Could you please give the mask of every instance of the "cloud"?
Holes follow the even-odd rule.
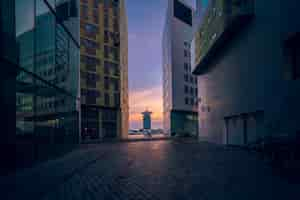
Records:
[[[130,105],[130,125],[135,127],[139,124],[141,125],[142,120],[142,116],[141,113],[146,110],[144,109],[148,109],[153,112],[152,116],[152,120],[156,127],[161,127],[162,119],[162,90],[161,86],[158,86],[144,90],[130,91],[129,103]]]

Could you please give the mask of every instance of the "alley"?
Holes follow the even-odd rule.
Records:
[[[299,185],[291,184],[277,176],[275,176],[270,168],[254,154],[238,149],[187,140],[167,141],[158,141],[96,144],[85,145],[80,149],[70,153],[59,159],[46,162],[31,169],[26,169],[17,173],[14,178],[9,176],[0,178],[1,192],[5,199],[23,199],[60,200],[64,199],[85,200],[120,200],[135,199],[139,200],[150,199],[174,200],[179,199],[218,200],[233,200],[284,199],[295,199],[300,196]]]

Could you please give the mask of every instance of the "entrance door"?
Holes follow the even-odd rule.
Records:
[[[243,122],[242,118],[238,116],[236,116],[229,119],[228,120],[228,144],[235,145],[243,145],[244,141],[244,137]]]
[[[104,123],[103,124],[103,128],[104,138],[113,138],[117,137],[117,130],[116,123],[110,122],[106,122]]]

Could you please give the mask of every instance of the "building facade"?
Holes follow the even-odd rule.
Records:
[[[198,127],[197,119],[198,121],[197,106],[198,103],[197,96],[198,91],[197,86],[197,78],[191,72],[191,56],[190,52],[193,29],[193,9],[187,5],[183,0],[169,0],[168,5],[164,30],[162,43],[163,53],[163,120],[164,132],[171,135],[186,133],[197,135]]]
[[[82,115],[81,128],[81,135],[83,140],[92,139],[115,138],[115,137],[126,138],[128,131],[128,59],[127,19],[125,5],[125,1],[111,0],[102,1],[88,0],[81,0],[80,9],[81,22],[80,23],[81,56],[81,111]]]
[[[146,130],[151,130],[151,115],[153,113],[147,110],[146,111],[142,113],[143,117],[143,129]]]
[[[3,119],[4,125],[1,134],[3,134],[4,142],[14,147],[14,166],[19,167],[32,164],[37,161],[46,159],[70,149],[79,143],[79,106],[80,100],[79,83],[79,2],[74,0],[48,1],[41,1],[31,0],[27,1],[15,0],[3,0],[0,7],[1,11],[0,21],[1,43],[6,45],[1,46],[0,62],[3,73],[1,71],[1,105],[8,117]]]
[[[199,102],[199,127],[200,139],[212,142],[237,145],[245,145],[253,143],[270,136],[293,135],[299,134],[300,128],[300,105],[300,86],[299,43],[300,39],[299,2],[291,0],[283,2],[279,0],[267,0],[263,1],[255,0],[237,1],[211,0],[195,36],[195,64],[192,72],[198,76]]]

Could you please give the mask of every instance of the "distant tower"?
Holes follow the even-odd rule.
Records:
[[[147,110],[142,113],[143,117],[143,129],[145,129],[150,130],[151,128],[151,116],[152,112],[151,112],[146,109]]]

